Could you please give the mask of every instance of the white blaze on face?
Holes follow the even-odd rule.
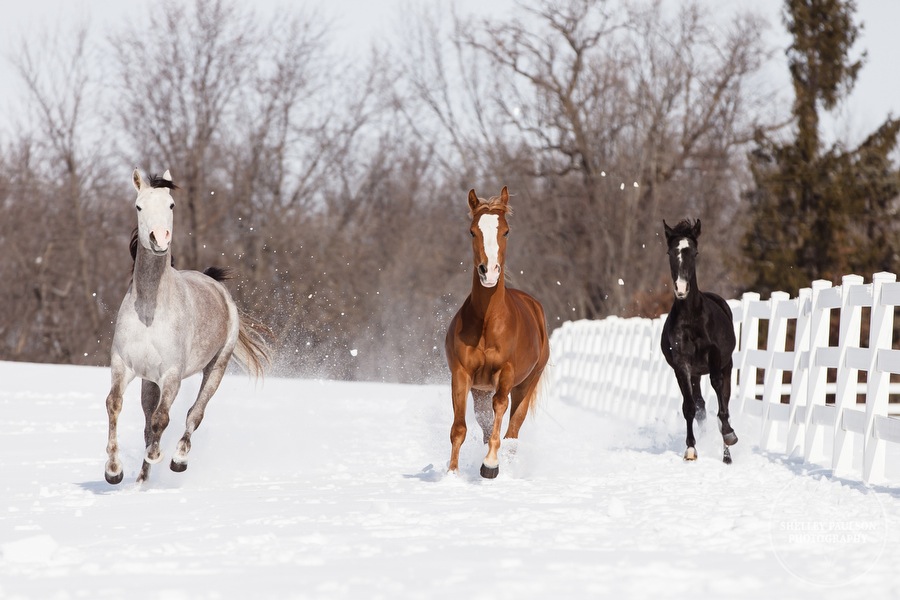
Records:
[[[487,260],[487,273],[481,276],[481,282],[486,287],[492,287],[496,285],[499,279],[501,269],[499,263],[499,244],[498,239],[499,219],[498,215],[485,214],[481,216],[478,222],[478,226],[481,231],[484,244],[484,250]]]
[[[677,248],[678,252],[679,269],[678,276],[675,282],[675,293],[680,299],[686,296],[688,292],[688,281],[683,278],[681,266],[683,261],[682,252],[690,247],[690,243],[686,238],[679,241]]]

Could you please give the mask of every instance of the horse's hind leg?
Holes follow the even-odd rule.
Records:
[[[181,373],[168,373],[159,384],[160,395],[155,409],[149,413],[149,422],[145,426],[145,440],[147,444],[143,465],[137,481],[142,482],[148,478],[151,465],[158,463],[163,459],[160,449],[160,439],[169,422],[169,412],[180,388],[181,382]],[[144,405],[145,414],[153,396],[150,391],[153,388],[148,388],[147,397],[147,405]],[[143,393],[144,389],[142,386],[142,405],[145,399]]]
[[[483,390],[472,389],[471,391],[473,396],[474,408],[476,419],[483,433],[483,443],[488,444],[493,424],[493,412],[491,402],[491,392]]]
[[[696,411],[695,418],[698,423],[703,423],[707,417],[706,410],[706,405],[701,393],[700,376],[698,375],[692,375],[690,379],[694,403]]]
[[[110,390],[106,399],[109,426],[107,450],[108,458],[105,468],[105,478],[107,482],[113,485],[120,483],[123,478],[123,468],[118,456],[117,429],[117,420],[122,408],[124,391],[132,380],[134,376],[121,362],[117,357],[113,356],[111,365],[112,381]]]
[[[543,366],[539,369],[535,369],[525,380],[511,390],[510,419],[505,438],[514,439],[518,438],[519,431],[529,411],[537,393],[537,389],[543,372]]]
[[[208,364],[203,373],[203,377],[197,399],[187,413],[185,432],[177,444],[175,453],[170,464],[170,470],[181,473],[187,469],[187,456],[191,448],[191,435],[199,427],[204,415],[207,404],[219,386],[226,370],[227,365],[232,352],[222,352]]]

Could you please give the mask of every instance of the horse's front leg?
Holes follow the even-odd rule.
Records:
[[[142,482],[148,478],[151,465],[161,462],[160,439],[169,422],[169,412],[180,388],[181,380],[180,372],[168,372],[159,383],[160,396],[156,409],[149,414],[149,422],[145,426],[145,440],[147,444],[143,465],[137,481]]]
[[[490,438],[488,442],[488,451],[481,468],[482,477],[490,479],[496,478],[499,473],[499,459],[498,454],[501,441],[500,433],[503,417],[509,405],[509,395],[513,384],[514,372],[511,365],[506,364],[499,371],[496,377],[495,393],[492,400],[494,416],[493,426]]]
[[[451,453],[448,470],[455,473],[458,469],[458,460],[460,448],[466,436],[467,429],[465,419],[467,398],[471,385],[471,378],[468,373],[461,365],[457,364],[452,370],[451,381],[452,404],[454,416],[450,432],[451,448]]]
[[[731,374],[732,366],[730,365],[715,371],[711,371],[710,377],[712,386],[717,395],[718,401],[718,416],[720,424],[720,428],[725,446],[723,460],[726,463],[730,464],[732,461],[728,447],[737,443],[738,439],[730,423],[730,418],[729,407],[731,388]]]
[[[680,370],[676,369],[676,378],[683,397],[683,406],[682,404],[683,415],[686,422],[686,449],[684,455],[684,460],[689,461],[696,460],[697,456],[695,445],[696,443],[693,430],[693,424],[696,412],[696,407],[693,394],[691,379],[686,370]]]
[[[123,365],[121,360],[114,356],[111,365],[111,387],[106,400],[106,404],[108,415],[108,437],[107,450],[108,458],[105,468],[105,478],[107,482],[113,485],[120,483],[123,478],[123,468],[118,456],[117,429],[117,421],[122,408],[124,391],[135,375]]]

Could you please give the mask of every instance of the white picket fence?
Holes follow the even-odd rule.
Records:
[[[735,351],[730,412],[759,416],[758,446],[762,451],[782,452],[832,469],[835,476],[858,476],[868,484],[885,481],[886,443],[900,444],[900,419],[889,417],[890,374],[900,374],[900,351],[893,340],[894,308],[900,304],[900,284],[893,273],[876,273],[869,284],[857,275],[844,275],[841,286],[833,287],[829,281],[816,281],[793,299],[781,291],[762,301],[757,293],[746,293],[740,301],[731,300],[738,345]],[[673,372],[664,360],[659,343],[665,315],[656,319],[610,317],[600,321],[567,322],[553,332],[551,340],[554,388],[560,397],[594,409],[644,421],[671,417],[673,410],[680,414],[681,398]],[[839,335],[835,346],[829,339],[833,312],[839,320]],[[704,394],[708,406],[716,406],[715,396],[706,382]],[[760,348],[760,323],[768,322],[765,344]],[[864,313],[869,325],[868,339],[860,340]],[[793,348],[786,348],[787,339],[793,339]],[[743,439],[752,442],[752,435],[741,434]],[[858,374],[865,373],[865,381],[861,383]]]

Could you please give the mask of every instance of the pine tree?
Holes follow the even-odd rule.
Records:
[[[898,249],[894,211],[900,189],[900,175],[888,156],[896,146],[900,121],[890,118],[858,148],[846,150],[840,143],[825,151],[819,137],[819,109],[831,110],[851,91],[866,56],[852,62],[848,55],[861,29],[853,22],[854,0],[785,0],[784,22],[793,40],[786,53],[795,96],[792,110],[795,138],[782,144],[759,132],[750,159],[755,186],[746,196],[750,204],[751,223],[741,245],[749,267],[748,285],[756,291],[767,292],[777,289],[793,292],[819,278],[835,280],[852,271],[862,274],[895,268]]]

